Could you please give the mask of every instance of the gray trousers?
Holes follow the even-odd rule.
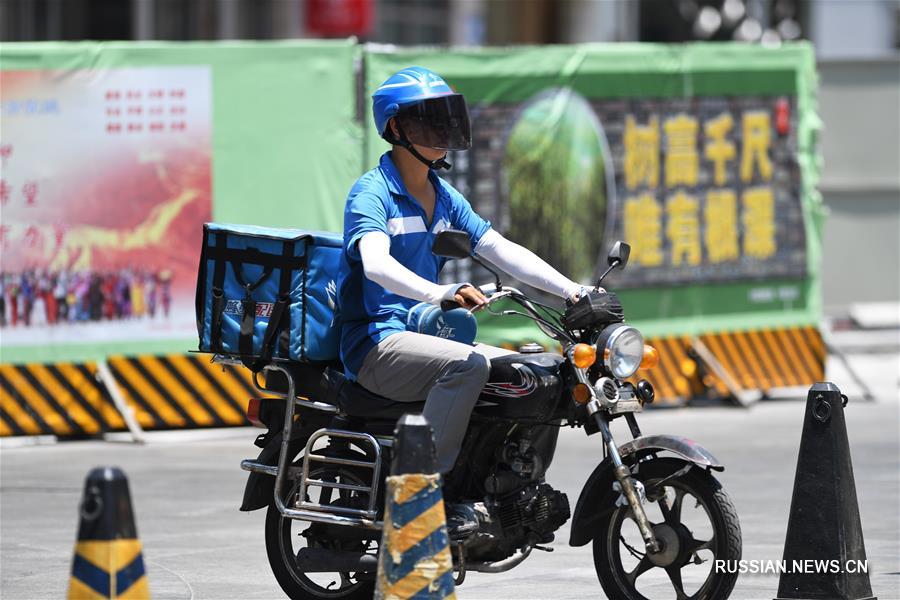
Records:
[[[423,414],[434,429],[438,471],[442,473],[449,472],[453,467],[466,431],[471,412],[489,376],[491,359],[512,352],[497,347],[480,344],[473,346],[433,336],[410,332],[400,332],[392,335],[382,341],[367,354],[357,376],[358,382],[368,390],[398,402],[426,402]]]

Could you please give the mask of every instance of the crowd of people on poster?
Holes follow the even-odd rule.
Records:
[[[60,325],[69,323],[140,319],[169,318],[172,300],[171,288],[172,274],[169,270],[154,272],[126,269],[103,272],[79,271],[75,272],[63,271],[55,272],[32,270],[19,273],[0,273],[0,327],[13,326]]]

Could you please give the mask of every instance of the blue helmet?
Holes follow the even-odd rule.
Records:
[[[391,143],[397,143],[409,148],[410,143],[431,148],[449,150],[467,150],[471,144],[469,119],[464,97],[454,92],[440,76],[426,68],[413,66],[405,68],[388,78],[373,94],[373,114],[378,134]],[[400,138],[396,140],[387,123],[397,116],[400,133]]]

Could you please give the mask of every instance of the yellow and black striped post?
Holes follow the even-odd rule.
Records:
[[[143,560],[141,543],[137,537],[127,480],[123,471],[116,467],[102,467],[91,470],[86,480],[84,494],[80,509],[80,525],[76,544],[68,593],[68,600],[128,599],[132,600],[149,599],[150,593]]]
[[[413,598],[427,600],[455,599],[453,568],[446,526],[446,518],[442,496],[440,475],[436,473],[434,444],[432,430],[424,416],[407,414],[401,418],[395,431],[394,456],[390,475],[387,479],[386,505],[382,539],[380,548],[375,598],[379,600],[397,600]]]

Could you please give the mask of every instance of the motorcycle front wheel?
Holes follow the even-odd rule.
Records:
[[[630,507],[618,506],[600,522],[593,544],[595,569],[602,587],[608,597],[623,600],[649,600],[674,597],[678,600],[723,600],[729,596],[737,580],[737,569],[724,567],[736,565],[741,556],[741,531],[735,507],[718,481],[706,470],[674,458],[660,458],[640,462],[634,477],[644,485],[648,497],[644,508],[656,537],[662,544],[662,550],[655,554],[648,553]]]

